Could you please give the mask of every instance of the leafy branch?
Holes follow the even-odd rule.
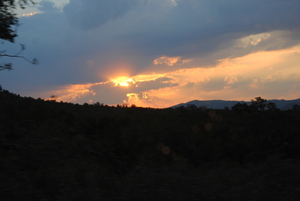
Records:
[[[17,7],[19,7],[23,9],[25,9],[25,5],[31,5],[29,4],[35,5],[36,3],[32,0],[0,0],[0,39],[10,41],[8,42],[14,43],[14,40],[17,35],[18,26],[20,25],[18,19],[16,12],[15,12]],[[21,43],[21,48],[19,52],[15,54],[7,54],[5,50],[0,50],[0,58],[2,57],[6,57],[21,58],[33,64],[37,64],[37,59],[29,60],[26,58],[19,55],[25,50],[25,46]],[[10,63],[2,63],[4,64],[0,64],[0,71],[3,70],[11,70],[12,68],[12,64]]]

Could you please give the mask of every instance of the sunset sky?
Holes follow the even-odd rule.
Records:
[[[19,19],[22,25],[18,29],[18,36],[14,44],[6,42],[0,46],[0,50],[7,50],[7,53],[14,54],[20,50],[20,43],[27,45],[22,55],[29,59],[35,58],[39,59],[39,65],[33,65],[21,59],[1,58],[1,62],[12,62],[14,70],[8,71],[0,71],[0,84],[3,88],[20,95],[46,99],[53,95],[58,96],[57,100],[76,103],[94,103],[98,102],[110,105],[127,103],[145,107],[162,108],[193,100],[228,100],[249,101],[258,96],[267,99],[283,99],[290,100],[300,98],[300,0],[154,0],[59,0],[35,1],[40,3],[18,11]]]

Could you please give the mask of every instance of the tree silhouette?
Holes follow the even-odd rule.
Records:
[[[242,114],[244,112],[250,112],[250,108],[248,104],[246,103],[242,103],[238,102],[238,103],[231,107],[233,111],[235,111],[240,114]]]
[[[273,111],[277,111],[279,110],[274,102],[268,102],[267,99],[264,99],[260,97],[256,97],[254,101],[252,98],[251,103],[249,106],[247,103],[242,103],[238,102],[238,103],[231,107],[232,110],[238,112],[236,113],[243,114],[244,112],[248,112],[251,113],[251,112],[260,110],[262,111],[266,110]]]
[[[23,9],[25,9],[25,5],[31,4],[35,4],[36,3],[31,0],[0,0],[0,39],[14,43],[17,36],[17,29],[19,25],[17,15],[15,11],[17,7],[17,6]],[[3,57],[9,57],[22,58],[29,62],[33,64],[37,64],[37,59],[29,60],[22,56],[19,55],[25,50],[25,45],[21,44],[20,43],[21,48],[19,52],[15,54],[7,54],[5,50],[0,50],[0,58]],[[4,64],[0,64],[0,71],[3,70],[8,70],[12,69],[12,64],[10,63],[2,63]]]
[[[251,105],[253,109],[258,110],[266,110],[266,109],[268,110],[275,111],[279,110],[274,102],[268,102],[268,100],[266,99],[264,99],[260,97],[256,97],[255,100],[251,100]]]
[[[275,111],[279,110],[274,102],[268,102],[267,105],[268,110]]]
[[[295,111],[300,111],[300,105],[299,104],[295,104],[294,106],[293,104],[292,110]]]
[[[260,97],[256,97],[255,100],[251,100],[251,104],[253,107],[258,109],[259,110],[265,110],[265,109],[267,106],[267,100]]]

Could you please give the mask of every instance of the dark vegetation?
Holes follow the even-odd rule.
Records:
[[[13,43],[15,42],[15,38],[18,36],[17,33],[18,27],[20,26],[19,19],[16,12],[17,7],[22,8],[20,9],[25,9],[25,6],[30,5],[34,5],[35,3],[34,1],[30,0],[0,0],[0,38],[1,42],[0,44],[3,44],[5,40],[6,41]],[[37,64],[38,60],[37,59],[29,60],[26,58],[20,55],[25,49],[26,49],[24,44],[20,44],[20,51],[14,54],[10,54],[0,48],[0,60],[2,56],[3,57],[16,58],[21,58],[33,64]],[[5,70],[11,70],[12,68],[12,63],[11,63],[3,62],[5,63],[0,63],[0,71]]]
[[[298,108],[286,111],[280,111],[272,103],[268,103],[265,99],[257,98],[249,105],[238,104],[231,108],[216,110],[191,106],[172,109],[157,109],[121,106],[111,107],[99,103],[82,105],[22,97],[0,88],[0,190],[1,200],[103,200],[225,200],[299,200],[300,196],[300,114]]]

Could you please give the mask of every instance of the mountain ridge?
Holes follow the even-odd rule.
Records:
[[[170,107],[170,108],[174,108],[183,106],[185,107],[189,105],[194,105],[198,107],[204,106],[208,108],[215,109],[225,109],[223,108],[228,107],[230,108],[236,104],[239,103],[247,103],[248,105],[251,104],[251,101],[237,101],[231,100],[233,101],[221,100],[202,100],[204,101],[198,100],[193,100],[185,103],[181,103]],[[274,102],[279,109],[283,110],[287,110],[292,109],[292,107],[296,104],[300,105],[300,99],[291,100],[277,99],[273,99],[269,100],[266,101],[270,102]]]

